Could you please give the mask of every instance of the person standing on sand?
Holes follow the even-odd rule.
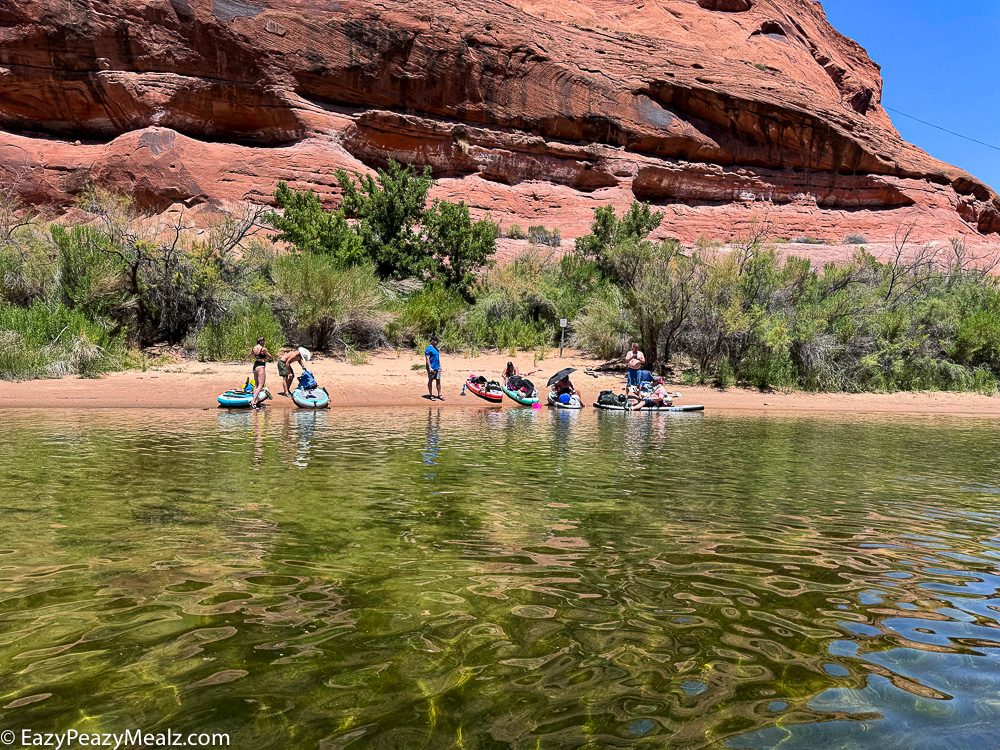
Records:
[[[262,336],[257,339],[257,344],[252,348],[254,388],[251,403],[251,408],[258,408],[259,399],[259,395],[263,389],[265,394],[265,398],[270,396],[265,387],[266,377],[266,361],[272,357],[265,346],[265,338]]]
[[[428,394],[431,401],[435,398],[433,392],[433,386],[436,381],[437,387],[437,397],[440,401],[445,399],[441,394],[441,376],[440,353],[438,349],[438,338],[432,337],[429,344],[425,350],[425,361],[428,378]]]
[[[633,387],[638,388],[640,385],[642,368],[646,361],[643,353],[640,351],[638,343],[634,343],[630,352],[626,354],[625,361],[628,368],[627,373],[628,378],[627,383],[628,387]]]
[[[277,362],[278,375],[283,379],[283,391],[278,395],[286,396],[290,396],[292,391],[292,386],[294,379],[294,372],[291,365],[296,362],[300,363],[304,367],[304,362],[311,360],[312,356],[310,352],[303,347],[299,347],[280,356]]]

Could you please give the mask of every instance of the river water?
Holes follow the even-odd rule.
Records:
[[[0,727],[21,730],[228,732],[233,748],[907,748],[995,748],[1000,727],[999,449],[995,424],[986,420],[733,417],[713,416],[433,409],[242,413],[173,411],[7,412],[0,419]]]

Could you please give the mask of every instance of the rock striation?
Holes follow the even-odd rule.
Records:
[[[1000,240],[1000,198],[977,178],[932,158],[900,137],[881,105],[880,71],[859,45],[836,32],[814,0],[372,0],[22,0],[0,4],[0,175],[30,202],[66,206],[82,188],[94,182],[131,193],[146,207],[268,199],[278,179],[336,201],[335,169],[364,170],[395,160],[432,166],[439,196],[462,200],[502,221],[559,226],[566,237],[585,233],[595,206],[643,199],[668,214],[662,232],[690,241],[702,233],[720,240],[739,232],[752,215],[767,212],[778,232],[837,239],[856,231],[875,239],[890,237],[901,223],[916,223],[920,238]]]

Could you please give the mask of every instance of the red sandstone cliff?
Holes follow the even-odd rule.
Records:
[[[668,213],[663,231],[689,240],[701,233],[724,239],[766,205],[779,233],[839,238],[855,230],[875,239],[890,236],[902,221],[916,221],[923,238],[1000,234],[1000,199],[982,182],[903,141],[880,105],[882,78],[863,48],[835,31],[812,0],[422,0],[0,0],[0,173],[33,202],[63,204],[92,180],[133,194],[147,206],[268,198],[278,180],[335,196],[335,168],[360,170],[388,159],[430,164],[440,179],[437,194],[460,199],[503,220],[559,226],[567,237],[585,232],[595,205],[647,199]]]

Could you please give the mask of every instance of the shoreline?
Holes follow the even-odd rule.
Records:
[[[208,363],[182,359],[141,370],[110,373],[94,380],[75,376],[7,383],[0,393],[0,407],[7,409],[65,410],[96,409],[217,409],[216,397],[225,390],[241,386],[250,373],[250,363]],[[356,365],[334,358],[321,356],[308,365],[320,384],[329,390],[333,408],[348,407],[524,408],[507,399],[501,404],[491,404],[467,392],[464,397],[460,395],[464,381],[472,372],[496,378],[510,357],[501,353],[491,353],[472,358],[442,353],[444,401],[428,401],[422,355],[412,351],[371,353],[366,364]],[[803,414],[841,413],[981,417],[1000,417],[1000,398],[965,392],[835,393],[763,392],[752,389],[673,385],[682,395],[677,404],[703,404],[708,412]],[[592,377],[582,372],[601,363],[568,350],[562,359],[555,352],[533,365],[533,353],[523,352],[513,359],[522,371],[540,370],[530,377],[542,393],[548,376],[565,367],[578,368],[572,379],[589,410],[601,390],[622,390],[623,376],[612,374]],[[267,409],[295,409],[292,399],[278,396],[281,386],[274,364],[269,363],[266,383],[274,397]]]

